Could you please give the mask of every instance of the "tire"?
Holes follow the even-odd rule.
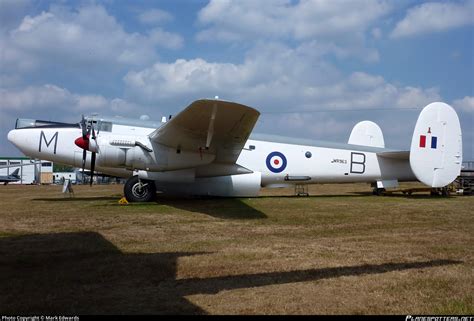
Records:
[[[156,199],[156,189],[155,185],[153,181],[145,180],[139,180],[138,176],[131,176],[126,182],[124,186],[124,194],[127,201],[132,202],[150,202]],[[140,184],[142,184],[141,189]]]
[[[446,188],[442,188],[441,195],[444,197],[448,197],[450,196],[450,192],[448,188],[444,187]]]
[[[384,195],[385,195],[385,190],[386,192],[385,188],[374,188],[373,191],[373,195],[379,196]]]

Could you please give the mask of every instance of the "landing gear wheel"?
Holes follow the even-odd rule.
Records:
[[[125,184],[124,189],[125,198],[130,202],[149,202],[154,200],[156,196],[156,189],[155,185],[153,181],[143,180],[139,179],[138,176],[132,176],[127,180]]]
[[[448,197],[450,196],[450,192],[448,188],[447,187],[443,187],[441,191],[441,195],[444,197]]]
[[[384,189],[386,188],[374,188],[373,191],[373,195],[378,195],[376,196],[384,195],[386,190]]]

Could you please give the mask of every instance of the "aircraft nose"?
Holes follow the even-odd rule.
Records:
[[[9,131],[9,132],[7,137],[10,142],[16,145],[15,143],[16,137],[16,130],[13,130]]]
[[[9,131],[7,137],[10,142],[24,153],[25,148],[28,148],[29,142],[28,137],[25,136],[25,134],[16,129],[12,129],[14,130]]]

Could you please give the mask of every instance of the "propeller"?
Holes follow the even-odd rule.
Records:
[[[95,167],[96,156],[96,152],[92,152],[91,160],[91,164],[90,181],[90,186],[92,186],[93,180],[94,171]],[[92,134],[92,138],[96,143],[96,138],[95,131],[92,123],[91,125]]]
[[[87,133],[87,127],[84,115],[82,115],[81,125],[82,133],[82,137],[83,141],[88,140]],[[85,148],[83,148],[82,163],[82,172],[83,184],[84,182],[84,174],[86,159],[87,153],[87,149]],[[75,142],[77,146],[78,144],[77,139]]]
[[[95,171],[96,154],[98,151],[97,137],[99,132],[98,131],[96,136],[94,127],[92,121],[88,129],[87,123],[83,114],[80,124],[82,132],[82,136],[75,140],[75,144],[83,150],[82,165],[82,174],[84,178],[85,165],[86,163],[87,151],[92,151],[91,160],[91,175],[90,184],[92,187],[94,169]]]

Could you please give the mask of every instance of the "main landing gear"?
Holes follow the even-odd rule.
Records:
[[[448,187],[443,187],[441,188],[433,188],[430,193],[431,196],[438,196],[449,197],[450,195],[450,191]]]
[[[373,188],[372,194],[375,195],[379,196],[381,195],[385,195],[386,189],[384,188],[375,188],[377,187]]]
[[[126,182],[124,186],[124,194],[127,201],[132,202],[148,202],[153,201],[156,197],[156,188],[154,182],[152,181],[140,179],[136,176],[131,176]]]

